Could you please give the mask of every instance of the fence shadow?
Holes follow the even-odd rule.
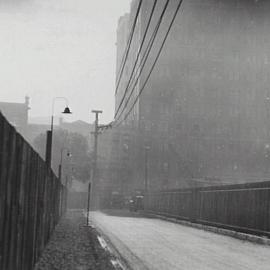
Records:
[[[101,212],[107,215],[112,216],[122,217],[133,218],[140,218],[145,217],[145,213],[144,215],[143,211],[132,212],[127,209],[102,209]]]

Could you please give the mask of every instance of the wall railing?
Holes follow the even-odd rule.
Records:
[[[253,234],[270,236],[270,181],[266,182],[258,182],[254,183],[205,187],[201,188],[183,189],[169,190],[150,193],[145,197],[145,210],[152,213],[180,219],[184,219],[193,222],[205,224]]]

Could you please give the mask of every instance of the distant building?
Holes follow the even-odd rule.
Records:
[[[79,120],[72,122],[64,122],[62,118],[60,118],[58,124],[54,125],[54,129],[61,129],[69,131],[67,132],[77,133],[87,138],[87,140],[90,147],[90,140],[91,124],[88,123],[81,120]],[[35,138],[39,135],[43,133],[44,133],[51,128],[49,124],[39,124],[35,123],[37,124],[29,124],[28,127],[28,133],[27,137],[29,142],[33,144]]]
[[[120,109],[115,111],[116,119],[122,120],[121,115],[125,115],[129,108],[125,108],[125,103],[128,98],[130,104],[133,102],[137,95],[139,90],[140,83],[135,84],[135,80],[128,81],[132,72],[138,72],[137,68],[133,71],[133,65],[137,59],[138,65],[141,62],[137,58],[137,53],[140,45],[141,39],[140,18],[138,21],[138,26],[135,28],[128,56],[125,62],[125,58],[126,50],[128,42],[130,37],[130,33],[133,22],[135,18],[135,12],[139,3],[133,0],[131,4],[131,10],[129,14],[126,14],[120,18],[118,22],[117,37],[117,48],[116,71],[116,84],[117,90],[115,94],[115,107],[116,109],[120,107]],[[128,121],[129,125],[132,121],[134,125],[138,124],[139,116],[139,107],[140,101],[134,107],[129,115]],[[131,93],[131,91],[127,91],[127,87],[128,83],[130,87],[134,85],[134,89]],[[125,65],[122,69],[124,61]],[[128,122],[125,120],[124,124]],[[124,94],[127,95],[123,98]]]
[[[92,125],[84,121],[80,120],[75,121],[71,122],[64,122],[62,118],[60,118],[59,122],[59,126],[57,126],[61,129],[67,130],[69,132],[78,133],[88,138],[88,141],[90,138],[90,134],[92,127]]]
[[[124,195],[130,195],[135,189],[140,189],[143,184],[138,181],[134,181],[134,178],[141,174],[139,173],[133,176],[136,163],[131,159],[135,156],[130,152],[135,150],[135,142],[136,136],[132,135],[132,132],[125,127],[121,127],[117,129],[109,129],[101,133],[98,137],[98,157],[97,164],[98,170],[97,177],[102,196],[101,201],[104,207],[108,207],[108,200],[113,192],[117,192]]]
[[[4,102],[0,102],[0,110],[10,123],[24,136],[25,136],[27,132],[28,118],[28,111],[30,110],[29,103],[29,97],[25,96],[25,102],[23,103]]]
[[[170,33],[168,39],[150,79],[135,106],[122,124],[122,128],[130,128],[132,134],[138,134],[133,139],[135,148],[131,150],[132,169],[134,173],[130,173],[133,182],[143,183],[145,166],[144,157],[144,146],[150,146],[148,172],[150,190],[213,184],[258,181],[270,178],[270,75],[270,53],[269,49],[270,39],[268,32],[270,25],[270,5],[267,1],[209,0],[204,1],[190,0],[184,1]],[[116,94],[116,110],[121,102],[142,38],[147,25],[151,9],[154,1],[150,0],[143,3],[128,59],[123,74],[123,80]],[[122,115],[119,120],[124,118],[144,83],[166,30],[179,1],[172,0],[166,12],[154,46],[131,97],[128,102],[129,93],[124,99]],[[117,49],[117,66],[119,75],[122,56],[126,47],[121,41],[127,40],[139,0],[132,0],[129,20],[127,14],[119,21]],[[159,0],[150,26],[148,38],[152,33],[165,2]]]
[[[35,138],[39,136],[41,134],[46,133],[47,130],[50,130],[50,125],[42,124],[34,124],[30,123],[28,124],[27,141],[33,146],[34,146],[34,142]]]

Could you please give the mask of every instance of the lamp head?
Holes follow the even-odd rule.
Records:
[[[66,114],[72,114],[72,113],[69,108],[70,107],[65,107],[64,111],[61,113]]]

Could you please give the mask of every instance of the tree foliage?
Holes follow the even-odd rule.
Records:
[[[66,176],[71,176],[77,180],[84,182],[90,180],[91,162],[91,155],[90,155],[88,142],[86,137],[78,133],[71,132],[61,129],[57,129],[53,131],[53,138],[52,161],[52,167],[55,173],[58,174],[59,166],[61,162],[61,152],[62,154],[62,179],[65,179]],[[45,158],[46,142],[46,134],[42,133],[36,137],[34,141],[34,145],[35,149],[39,152],[42,157]]]

